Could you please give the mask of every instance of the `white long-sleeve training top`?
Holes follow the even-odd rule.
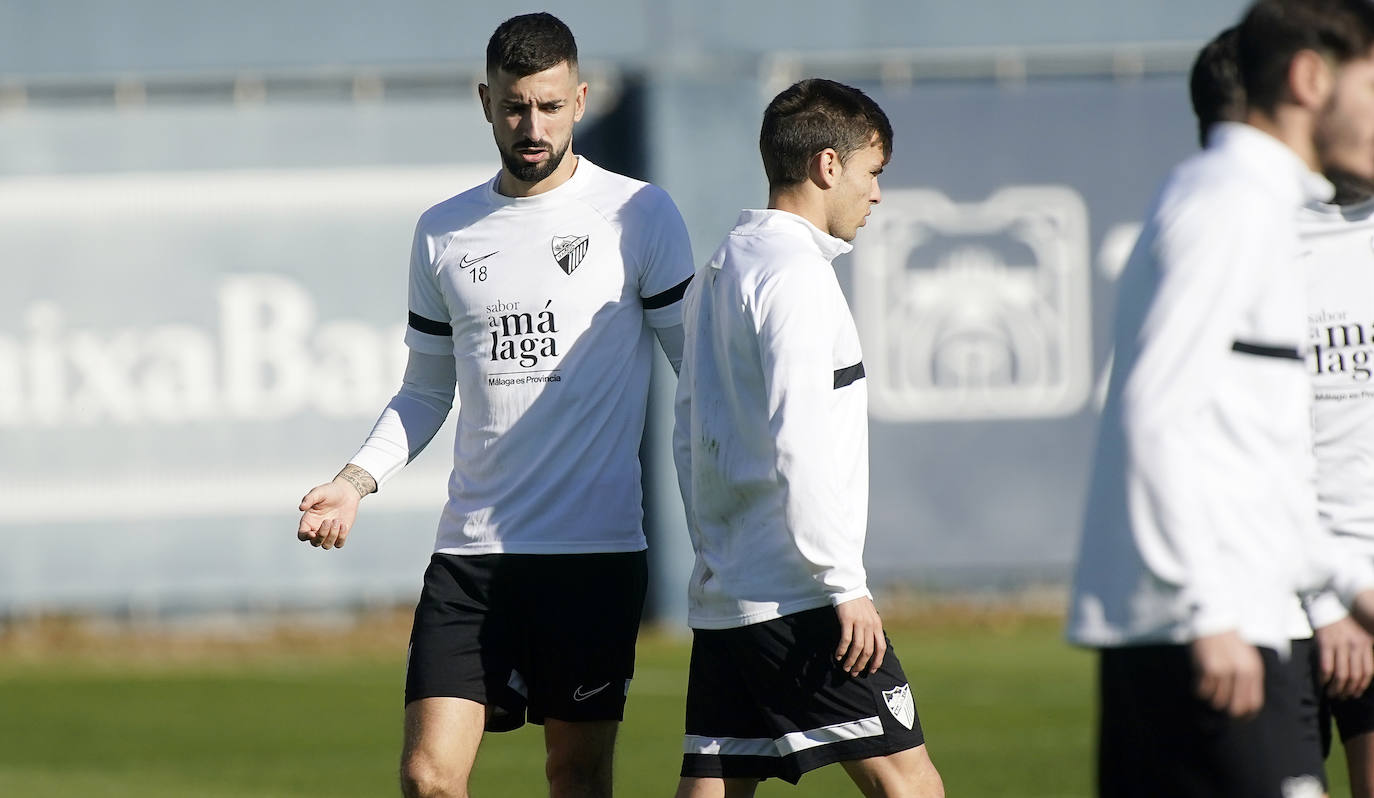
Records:
[[[867,516],[868,467],[867,395],[858,333],[830,261],[851,248],[793,213],[777,210],[745,210],[709,263],[699,269],[684,298],[685,347],[676,400],[675,459],[697,560],[689,584],[689,626],[706,629],[738,627],[869,595],[862,558]]]
[[[1116,357],[1100,429],[1071,600],[1068,637],[1077,643],[1100,647],[1156,642],[1180,643],[1233,629],[1252,643],[1286,651],[1294,593],[1329,585],[1348,603],[1359,589],[1374,586],[1374,569],[1337,556],[1317,524],[1310,428],[1311,386],[1301,353],[1306,339],[1305,283],[1299,266],[1296,212],[1308,200],[1329,198],[1332,187],[1278,140],[1248,125],[1225,123],[1215,128],[1208,149],[1177,166],[1166,183],[1121,277],[1116,322]]]

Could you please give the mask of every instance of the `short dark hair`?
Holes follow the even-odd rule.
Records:
[[[500,24],[489,39],[486,55],[486,71],[490,74],[499,69],[515,76],[522,77],[544,71],[566,61],[575,72],[578,64],[577,46],[572,33],[566,24],[551,14],[540,12],[512,17]]]
[[[799,183],[806,179],[809,159],[827,148],[834,149],[843,161],[871,144],[876,136],[886,158],[891,158],[893,131],[887,116],[875,102],[860,90],[831,80],[814,78],[800,81],[778,94],[770,103],[764,113],[759,144],[770,191]]]
[[[1341,64],[1368,54],[1374,46],[1374,4],[1366,0],[1260,0],[1252,5],[1241,23],[1237,45],[1238,59],[1249,106],[1266,112],[1274,111],[1286,92],[1289,68],[1295,55],[1304,50],[1312,50]]]
[[[1205,146],[1210,129],[1217,123],[1243,121],[1246,111],[1246,96],[1237,56],[1238,27],[1233,26],[1223,31],[1199,51],[1191,70],[1189,80],[1191,103],[1198,122],[1200,144]]]

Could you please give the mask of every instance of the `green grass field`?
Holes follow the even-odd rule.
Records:
[[[68,655],[60,644],[33,655],[0,644],[0,796],[146,798],[179,796],[289,798],[396,795],[395,774],[399,746],[403,632],[387,632],[369,645],[338,650],[326,645],[305,651],[269,644],[160,656],[157,644],[111,642]],[[888,627],[913,685],[930,750],[952,796],[1060,797],[1089,795],[1092,659],[1062,643],[1054,619],[957,611]],[[641,640],[637,673],[617,754],[617,794],[623,798],[671,795],[676,785],[688,643],[680,638],[648,633]],[[480,797],[543,795],[542,738],[536,726],[487,738],[479,755],[472,793]],[[759,796],[857,796],[839,767],[808,774],[798,787],[766,781]],[[1340,761],[1332,760],[1332,796],[1349,796]]]

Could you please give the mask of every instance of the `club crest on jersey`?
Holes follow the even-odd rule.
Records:
[[[908,729],[912,729],[915,718],[915,708],[909,684],[905,684],[891,690],[882,691],[882,695],[891,714]]]
[[[589,247],[589,235],[553,236],[551,243],[553,255],[560,268],[569,275],[580,265]]]

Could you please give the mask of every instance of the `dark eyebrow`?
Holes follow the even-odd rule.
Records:
[[[536,105],[540,108],[559,107],[566,105],[568,101],[565,99],[560,99],[531,102],[518,98],[507,98],[500,101],[501,107],[512,108],[527,108]]]

